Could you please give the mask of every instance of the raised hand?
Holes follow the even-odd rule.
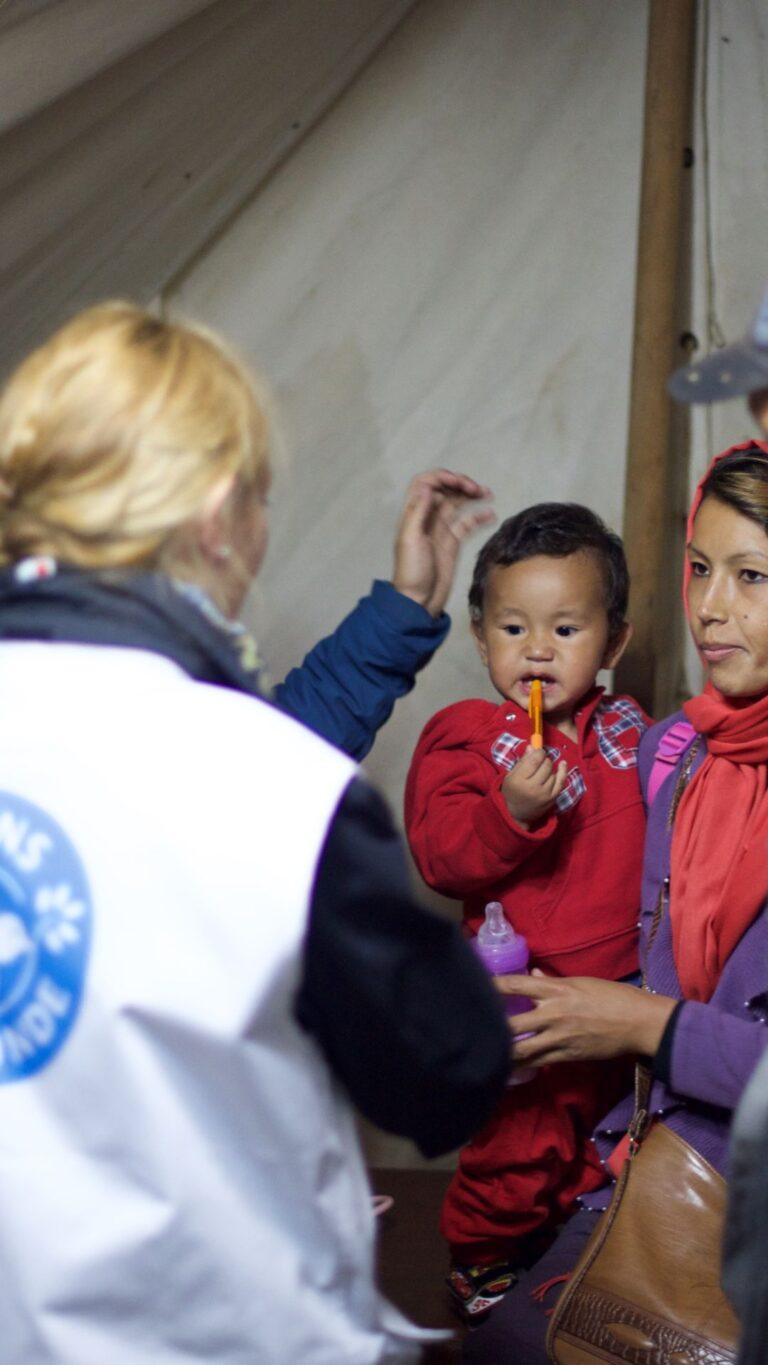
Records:
[[[435,617],[442,613],[453,582],[461,543],[475,530],[496,520],[491,508],[475,505],[493,496],[491,490],[468,476],[443,469],[434,469],[415,476],[409,485],[396,539],[393,584],[396,589],[424,607]]]

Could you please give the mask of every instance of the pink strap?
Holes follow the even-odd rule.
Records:
[[[676,722],[664,732],[658,746],[648,780],[647,797],[648,808],[653,803],[662,783],[679,760],[681,754],[688,748],[696,733],[695,728],[685,719]]]

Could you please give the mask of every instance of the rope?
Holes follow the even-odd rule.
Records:
[[[717,307],[717,287],[715,261],[714,223],[710,144],[709,86],[710,46],[710,0],[702,0],[701,9],[702,36],[701,43],[700,88],[700,105],[702,182],[704,242],[704,271],[706,346],[708,352],[725,346],[726,340],[719,318]],[[704,414],[706,436],[707,458],[711,457],[714,446],[714,418],[712,404],[706,404]]]

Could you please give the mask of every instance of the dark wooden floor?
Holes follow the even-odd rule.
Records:
[[[449,1306],[444,1280],[448,1263],[447,1248],[438,1230],[440,1206],[452,1172],[443,1170],[379,1169],[371,1172],[374,1193],[391,1195],[394,1199],[394,1207],[378,1219],[378,1256],[379,1284],[385,1295],[411,1320],[421,1326],[447,1328],[455,1334],[453,1340],[443,1345],[430,1346],[424,1353],[424,1365],[456,1365],[460,1356],[461,1329]]]

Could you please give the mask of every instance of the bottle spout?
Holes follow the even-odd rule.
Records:
[[[485,908],[485,919],[478,932],[477,938],[480,943],[486,946],[505,944],[514,940],[515,934],[504,913],[503,907],[500,902],[495,901],[487,904]]]

